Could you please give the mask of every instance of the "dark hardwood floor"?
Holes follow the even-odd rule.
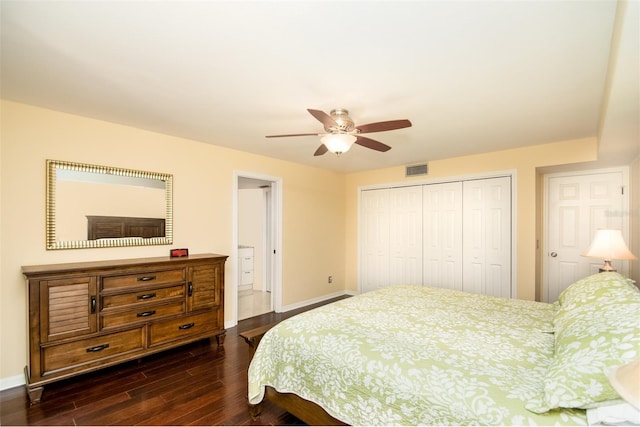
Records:
[[[270,402],[266,402],[259,420],[252,420],[247,410],[247,371],[250,360],[249,347],[238,334],[243,331],[279,321],[322,304],[281,314],[271,313],[240,321],[237,327],[228,329],[224,345],[218,348],[215,339],[201,341],[154,355],[46,386],[41,403],[30,406],[24,385],[0,392],[0,425],[248,425],[302,425],[300,421]]]

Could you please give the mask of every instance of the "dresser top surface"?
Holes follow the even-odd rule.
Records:
[[[226,260],[229,256],[217,254],[207,253],[205,254],[193,254],[183,257],[168,257],[170,256],[108,260],[68,263],[38,265],[22,266],[22,273],[27,277],[35,276],[53,273],[65,273],[79,272],[89,270],[95,270],[144,266],[169,266],[174,265],[177,267],[183,266],[192,262],[207,260]]]

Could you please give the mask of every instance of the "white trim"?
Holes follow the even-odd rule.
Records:
[[[621,166],[608,168],[579,170],[563,172],[549,173],[543,175],[543,190],[542,201],[543,205],[542,234],[543,242],[540,255],[541,259],[541,276],[542,280],[541,284],[540,297],[543,302],[548,302],[549,283],[548,276],[549,267],[548,264],[549,261],[546,255],[550,251],[548,234],[549,226],[549,205],[548,201],[549,193],[549,179],[572,176],[589,175],[609,173],[616,173],[618,172],[622,174],[622,184],[625,190],[622,200],[622,211],[629,213],[630,205],[630,173],[629,166]],[[622,234],[625,242],[629,242],[629,215],[623,215],[622,220]],[[627,271],[629,270],[629,266],[627,266]]]
[[[512,281],[511,298],[518,298],[517,288],[518,289],[517,283],[518,281],[517,266],[518,255],[517,238],[517,232],[518,228],[517,219],[518,218],[517,211],[517,183],[517,170],[512,170],[511,173],[511,237],[511,271]],[[534,242],[535,240],[535,233],[534,235]],[[534,259],[535,257],[535,251],[534,253]]]
[[[267,206],[265,213],[262,219],[262,241],[264,242],[261,255],[263,260],[267,260],[270,259],[272,245],[271,242],[273,231],[271,228],[272,207],[271,198],[272,189],[270,188],[264,191],[262,195],[263,206]],[[272,267],[271,263],[264,263],[261,273],[261,289],[263,293],[269,291],[268,286],[272,281]],[[271,305],[273,308],[273,298],[271,298]]]
[[[225,328],[235,327],[238,322],[238,247],[239,242],[238,233],[238,184],[239,178],[246,178],[267,181],[271,182],[272,200],[273,243],[274,259],[272,289],[272,299],[274,311],[280,312],[282,304],[282,201],[282,195],[283,181],[281,177],[277,177],[242,171],[234,170],[233,175],[232,216],[232,255],[228,263],[231,268],[226,270],[231,272],[229,280],[225,280],[225,293],[231,293],[231,304],[235,309],[233,318],[229,321],[225,321]]]
[[[236,326],[237,326],[237,319],[236,320],[226,321],[224,323],[224,328],[227,329],[232,328]],[[237,317],[237,315],[235,316]]]
[[[24,375],[17,375],[12,377],[4,378],[0,379],[0,391],[5,390],[16,387],[25,385],[25,379]]]
[[[431,178],[416,180],[391,183],[386,183],[362,186],[357,187],[357,222],[358,226],[357,231],[357,283],[358,293],[362,292],[361,274],[362,262],[360,242],[363,231],[362,228],[361,195],[362,191],[391,188],[416,186],[483,179],[503,177],[509,177],[511,180],[511,298],[517,298],[517,169],[509,169],[509,170],[485,172],[476,174],[467,174],[463,175]]]

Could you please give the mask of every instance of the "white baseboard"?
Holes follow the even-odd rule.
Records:
[[[5,378],[0,379],[0,391],[15,387],[24,385],[25,384],[25,380],[24,375],[16,375],[16,376]]]
[[[229,329],[234,327],[237,326],[237,322],[233,323],[235,322],[229,321],[225,321],[224,325],[225,329]]]

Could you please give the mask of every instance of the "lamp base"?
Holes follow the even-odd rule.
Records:
[[[611,265],[611,261],[609,260],[605,260],[603,266],[599,268],[599,271],[600,273],[605,272],[616,272],[617,270]]]

